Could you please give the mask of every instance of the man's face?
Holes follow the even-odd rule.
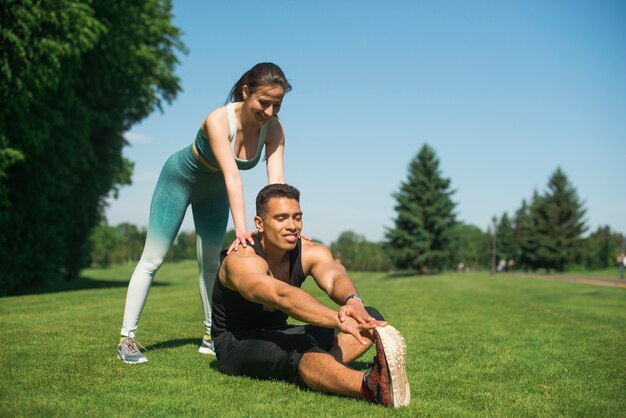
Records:
[[[271,198],[268,202],[267,207],[267,211],[262,218],[258,216],[255,219],[257,229],[262,232],[267,244],[285,250],[292,250],[296,245],[299,238],[302,227],[302,212],[299,204],[296,200],[287,198]]]

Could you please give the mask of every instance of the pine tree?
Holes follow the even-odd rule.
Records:
[[[451,199],[450,180],[442,177],[439,168],[439,162],[433,149],[425,143],[419,152],[409,165],[408,179],[400,185],[400,190],[393,195],[397,201],[395,208],[397,215],[394,228],[388,230],[386,234],[388,253],[395,266],[401,269],[412,269],[422,272],[429,270],[439,270],[450,264],[450,249],[451,231],[456,222],[454,211],[455,204]]]
[[[522,200],[522,206],[516,211],[513,224],[514,230],[513,238],[514,242],[514,259],[518,269],[522,269],[525,271],[536,269],[536,257],[535,253],[537,240],[536,233],[531,214],[533,206],[537,204],[539,196],[535,190],[530,205],[524,200]]]
[[[584,216],[586,212],[578,197],[576,190],[569,182],[565,173],[558,167],[549,180],[548,189],[534,207],[532,213],[532,218],[535,225],[538,238],[536,252],[538,266],[550,270],[564,271],[567,265],[579,261],[582,235],[586,230]]]
[[[505,212],[498,223],[496,228],[497,246],[497,259],[503,259],[507,261],[512,258],[514,258],[515,252],[514,237],[514,233],[512,225],[507,213]]]

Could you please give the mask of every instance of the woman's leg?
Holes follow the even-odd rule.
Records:
[[[132,331],[136,330],[140,316],[146,301],[151,283],[156,273],[161,266],[164,258],[173,242],[179,229],[190,201],[191,191],[191,184],[188,178],[181,174],[179,152],[170,157],[163,168],[156,186],[151,203],[150,216],[145,246],[140,260],[135,269],[130,281],[127,293],[121,336],[127,336]]]
[[[229,206],[227,194],[222,178],[217,178],[210,186],[210,192],[197,201],[192,202],[192,210],[197,236],[197,257],[199,268],[199,281],[200,295],[204,310],[204,317],[205,335],[211,335],[211,316],[212,312],[211,301],[213,286],[219,264],[219,255],[222,247],[227,225],[229,212]]]

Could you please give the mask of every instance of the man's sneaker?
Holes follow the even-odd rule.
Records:
[[[394,327],[388,325],[384,327],[378,327],[374,330],[376,349],[376,355],[370,369],[365,373],[360,393],[369,401],[391,407],[399,407],[408,406],[410,402],[410,389],[405,369],[406,345],[403,337]]]
[[[214,347],[214,343],[210,336],[206,334],[203,338],[201,345],[198,351],[203,354],[214,355],[215,355]]]
[[[134,336],[135,336],[134,332],[130,332],[129,336],[120,338],[117,351],[118,351],[118,358],[125,363],[130,364],[135,364],[144,363],[148,361],[144,354],[137,348],[137,344],[141,345],[135,340]]]

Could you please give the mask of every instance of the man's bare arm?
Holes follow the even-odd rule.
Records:
[[[224,261],[223,269],[220,273],[220,279],[225,286],[240,293],[245,298],[253,302],[262,304],[285,313],[294,319],[314,325],[330,328],[337,328],[356,337],[361,343],[366,344],[366,340],[359,334],[362,330],[375,328],[376,323],[359,324],[355,321],[351,322],[340,322],[336,311],[325,306],[312,296],[298,287],[292,286],[269,275],[267,264],[260,256],[251,255],[247,250],[246,253],[232,253]]]
[[[306,263],[310,268],[310,272],[319,287],[326,292],[331,299],[341,307],[338,316],[342,323],[348,317],[352,317],[360,323],[365,323],[375,321],[366,311],[364,305],[359,299],[353,298],[346,300],[349,296],[358,294],[357,290],[353,282],[342,265],[335,261],[330,250],[322,245],[313,243],[307,247]]]

